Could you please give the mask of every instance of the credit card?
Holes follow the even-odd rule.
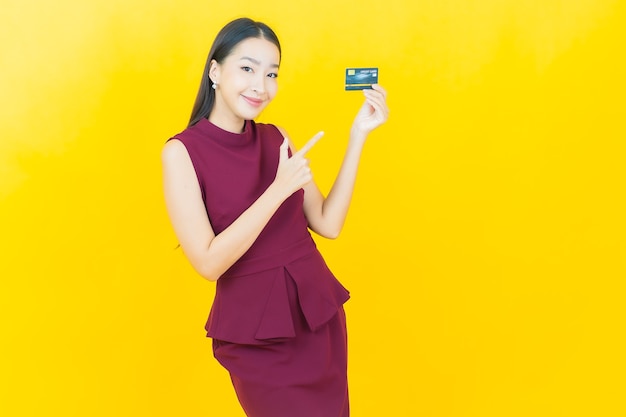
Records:
[[[371,89],[373,84],[378,83],[378,68],[347,68],[346,71],[345,86],[345,90],[356,90]]]

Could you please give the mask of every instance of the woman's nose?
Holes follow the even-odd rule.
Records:
[[[265,77],[255,77],[255,78],[254,82],[252,86],[252,90],[258,94],[261,94],[265,92]]]

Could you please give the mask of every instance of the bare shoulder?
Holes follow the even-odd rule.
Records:
[[[275,125],[275,126],[279,131],[282,135],[283,137],[288,138],[288,135],[286,130],[281,126]]]
[[[184,144],[180,140],[176,139],[170,139],[164,146],[161,152],[161,157],[164,164],[180,163],[189,160],[189,155],[187,150]]]
[[[296,148],[295,147],[293,142],[289,136],[286,130],[281,126],[275,125],[275,126],[282,135],[282,136],[288,140],[290,149],[294,152]]]

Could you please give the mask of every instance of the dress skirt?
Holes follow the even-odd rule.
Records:
[[[289,302],[296,337],[280,339],[262,344],[240,344],[213,339],[213,349],[215,358],[229,371],[233,385],[240,403],[248,417],[349,417],[349,409],[347,375],[347,344],[346,321],[343,307],[324,325],[311,332],[299,303],[296,283],[291,279],[286,279]]]

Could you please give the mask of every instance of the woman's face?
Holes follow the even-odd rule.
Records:
[[[275,96],[278,88],[277,79],[280,60],[279,50],[273,43],[264,39],[254,38],[248,38],[238,44],[231,53],[222,63],[211,62],[210,79],[217,84],[215,105],[208,120],[224,128],[235,131],[242,128],[244,120],[251,120],[257,117]]]

